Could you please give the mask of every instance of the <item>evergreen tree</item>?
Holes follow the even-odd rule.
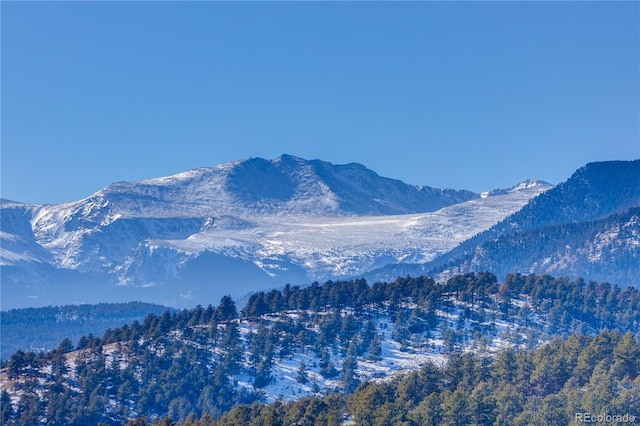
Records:
[[[407,322],[408,321],[406,315],[403,310],[399,310],[396,316],[396,319],[394,325],[394,330],[392,334],[392,338],[399,343],[403,349],[407,347],[409,338],[411,334]]]
[[[235,303],[231,297],[227,295],[222,298],[219,305],[215,310],[214,315],[216,318],[217,322],[228,321],[237,318],[238,316],[236,308]]]
[[[471,394],[470,403],[470,407],[473,414],[474,424],[481,426],[485,425],[489,426],[493,425],[496,419],[496,414],[495,409],[496,405],[495,398],[493,395],[493,388],[486,382],[480,382],[474,389]]]
[[[409,417],[416,425],[427,426],[440,426],[443,421],[443,417],[444,413],[442,407],[442,401],[440,395],[436,393],[431,393],[421,401],[417,407],[410,412]]]
[[[303,360],[302,362],[301,360],[299,367],[297,371],[296,381],[299,383],[306,384],[308,381],[307,367]]]
[[[254,387],[258,389],[267,386],[271,382],[273,378],[271,375],[272,363],[271,359],[262,359],[257,365],[254,380]]]
[[[470,398],[469,393],[460,389],[458,389],[453,392],[446,395],[443,401],[443,425],[460,426],[468,425],[473,423],[473,413],[469,404]]]
[[[9,393],[5,390],[2,390],[0,397],[0,419],[3,424],[9,424],[10,419],[12,419],[15,413],[12,405]]]
[[[626,379],[633,380],[637,377],[640,370],[640,346],[631,333],[625,333],[615,347],[613,351],[615,361],[611,368],[612,374],[616,379],[621,380]]]
[[[225,333],[222,344],[225,350],[224,361],[224,365],[227,370],[228,371],[233,374],[238,372],[243,356],[243,346],[240,337],[238,326],[235,322],[231,321],[226,324]]]
[[[346,392],[350,393],[354,391],[359,383],[357,376],[356,370],[357,366],[357,362],[355,358],[350,356],[344,360],[341,372],[341,381],[344,388]]]
[[[326,379],[328,379],[336,377],[339,373],[332,361],[328,361],[326,367],[320,370],[320,374]]]
[[[319,363],[320,373],[323,377],[327,379],[335,377],[339,374],[334,364],[331,360],[330,351],[325,347],[323,349],[321,359]]]
[[[377,334],[374,334],[373,338],[371,341],[369,349],[369,359],[374,361],[378,361],[382,359],[382,347],[380,341],[380,340]]]
[[[376,337],[377,332],[375,324],[370,318],[366,323],[363,331],[361,335],[361,346],[359,352],[361,354],[365,352],[370,348],[371,342],[375,335]]]

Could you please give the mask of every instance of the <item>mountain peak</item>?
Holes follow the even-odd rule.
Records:
[[[289,162],[301,163],[309,161],[305,159],[300,157],[289,154],[284,153],[278,157],[271,161],[276,162],[285,162],[285,163]]]
[[[534,180],[521,185],[524,189],[485,201],[471,191],[448,190],[406,184],[399,180],[382,177],[363,165],[355,163],[341,165],[284,154],[275,159],[253,158],[185,171],[174,175],[135,182],[116,182],[80,201],[54,205],[12,205],[2,210],[2,242],[0,262],[4,262],[3,278],[24,284],[65,282],[70,279],[82,282],[91,277],[101,284],[117,282],[125,286],[158,287],[172,304],[181,305],[172,284],[191,288],[211,281],[211,292],[221,291],[217,283],[232,279],[244,291],[285,281],[304,281],[310,277],[347,276],[403,259],[427,260],[521,208],[531,198],[537,194]],[[30,287],[13,299],[29,300]],[[202,298],[205,291],[192,288]],[[162,300],[145,293],[149,300]]]
[[[153,214],[164,217],[177,209],[183,210],[181,216],[220,215],[245,216],[271,214],[292,214],[380,215],[431,212],[453,204],[478,198],[478,194],[462,190],[443,190],[406,184],[399,180],[382,177],[362,164],[354,163],[338,165],[319,160],[308,160],[288,154],[284,154],[272,160],[257,157],[221,164],[215,167],[204,167],[190,170],[169,176],[134,182],[115,183],[97,192],[94,196],[115,198],[113,206],[124,208],[123,214]]]
[[[481,193],[481,198],[487,198],[487,197],[515,192],[535,190],[537,191],[550,189],[554,186],[547,182],[541,180],[531,179],[527,179],[522,181],[516,185],[508,188],[489,190],[491,191],[485,191]]]
[[[514,190],[520,190],[532,188],[537,187],[552,187],[553,185],[547,182],[541,180],[531,179],[526,179],[515,186],[511,188]]]

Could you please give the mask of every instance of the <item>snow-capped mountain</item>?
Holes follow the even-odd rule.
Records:
[[[458,272],[491,271],[501,278],[510,273],[543,273],[610,282],[624,286],[640,284],[640,160],[630,161],[611,161],[590,163],[579,169],[568,179],[533,200],[517,212],[430,262],[412,265],[406,264],[390,265],[365,274],[368,280],[389,280],[397,276],[425,274],[443,279]]]
[[[172,176],[141,181],[115,183],[80,201],[53,205],[31,205],[2,200],[1,260],[3,284],[3,305],[45,304],[91,301],[92,286],[110,284],[110,292],[143,292],[135,296],[144,300],[176,305],[197,303],[228,293],[238,296],[249,291],[281,284],[356,275],[389,263],[429,261],[518,210],[534,197],[552,186],[544,182],[528,180],[507,190],[488,191],[481,196],[472,192],[414,186],[380,176],[359,164],[336,165],[284,155],[274,160],[256,158],[187,171]],[[84,293],[66,294],[71,282]]]

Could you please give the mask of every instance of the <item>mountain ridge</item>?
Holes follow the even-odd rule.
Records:
[[[163,304],[192,303],[188,297],[190,288],[199,288],[201,294],[225,285],[216,279],[217,271],[233,266],[248,271],[241,293],[286,283],[355,275],[369,268],[401,260],[428,261],[522,207],[533,197],[552,186],[542,181],[533,181],[495,192],[492,196],[483,198],[477,193],[404,184],[398,180],[385,178],[357,163],[342,165],[284,155],[273,160],[253,158],[136,182],[115,182],[79,201],[50,205],[25,204],[2,200],[2,236],[1,257],[3,278],[16,289],[31,288],[25,298],[42,291],[45,285],[60,286],[62,271],[78,271],[72,280],[92,282],[98,279],[120,286],[155,287],[158,294],[170,293],[169,286],[175,286],[173,300],[155,299],[149,301]],[[184,273],[192,278],[182,280]]]
[[[637,220],[637,209],[640,205],[640,160],[590,163],[578,169],[565,181],[535,198],[520,210],[510,215],[486,230],[470,238],[449,252],[421,265],[389,265],[377,271],[370,271],[366,276],[370,279],[388,279],[399,274],[426,274],[443,278],[458,271],[470,271],[489,270],[502,277],[509,272],[528,272],[561,274],[573,277],[583,276],[590,279],[604,279],[617,280],[620,285],[637,285],[638,267],[631,260],[624,270],[619,260],[609,259],[613,263],[601,265],[589,258],[588,252],[602,251],[593,238],[607,234],[611,228],[624,229],[631,237],[626,244],[618,248],[625,258],[640,259],[640,226]],[[523,259],[522,251],[536,252],[540,258],[519,262],[513,261],[514,256]],[[554,233],[559,240],[553,244],[547,244],[548,251],[537,250],[546,242],[549,233]],[[516,246],[521,248],[518,254],[510,252]],[[501,261],[490,260],[487,253],[492,253],[492,257]],[[565,246],[572,247],[565,254]],[[576,247],[580,247],[583,253],[578,253]],[[628,222],[620,222],[625,216]]]

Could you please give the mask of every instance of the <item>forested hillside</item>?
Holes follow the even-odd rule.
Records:
[[[640,247],[637,243],[640,236],[640,160],[590,163],[579,169],[566,181],[532,199],[527,205],[490,228],[468,239],[450,251],[425,264],[403,264],[389,265],[363,275],[369,280],[383,280],[389,277],[424,274],[441,278],[468,271],[490,271],[500,278],[515,272],[547,274],[592,280],[615,282],[622,286],[637,286],[640,273]]]
[[[392,420],[380,424],[412,424],[429,410],[441,412],[444,420],[460,401],[477,401],[488,404],[488,418],[501,418],[501,398],[513,398],[514,410],[523,415],[534,409],[563,403],[568,397],[592,398],[592,389],[607,383],[624,383],[603,389],[601,405],[626,404],[637,389],[637,336],[640,319],[640,292],[632,287],[621,289],[614,285],[540,275],[510,275],[500,283],[492,273],[470,273],[454,277],[441,285],[427,277],[408,277],[369,285],[363,280],[316,283],[304,289],[296,286],[254,294],[239,313],[232,299],[224,296],[219,305],[149,316],[143,321],[107,331],[102,337],[85,336],[76,343],[65,339],[56,350],[44,354],[16,352],[1,373],[4,425],[58,424],[75,425],[99,424],[118,425],[134,418],[161,419],[169,416],[176,421],[212,416],[233,425],[233,415],[260,418],[273,409],[276,417],[295,406],[299,414],[305,401],[310,401],[305,410],[329,408],[319,419],[345,415],[359,421],[364,414]],[[409,400],[405,400],[401,389],[426,371],[441,378]],[[498,367],[508,355],[509,373],[502,377]],[[569,355],[562,340],[574,334],[582,336],[568,339],[574,346]],[[300,399],[304,402],[278,402],[265,408],[256,404]],[[424,371],[397,379],[397,372]],[[568,382],[574,384],[575,392],[563,394]],[[609,382],[592,381],[593,374],[608,378]],[[375,406],[359,409],[362,399]],[[362,383],[383,380],[373,386]]]
[[[640,380],[637,375],[640,364],[640,347],[631,333],[623,334],[605,331],[595,336],[574,335],[565,341],[558,339],[535,351],[519,351],[511,347],[505,347],[494,357],[488,357],[471,352],[452,355],[446,363],[440,365],[429,362],[418,371],[398,376],[389,381],[368,382],[359,386],[352,395],[329,394],[323,397],[310,397],[291,402],[278,401],[268,405],[258,403],[237,406],[218,421],[206,415],[199,419],[194,416],[181,424],[185,426],[286,425],[337,425],[341,424],[425,426],[456,425],[513,425],[534,426],[583,424],[588,416],[607,415],[613,424],[635,423],[640,417]],[[129,425],[144,426],[147,422],[143,419],[139,419]],[[162,424],[172,424],[166,418]]]
[[[475,252],[458,261],[445,265],[449,271],[490,270],[500,276],[504,276],[512,271],[527,271],[535,273],[549,272],[575,275],[577,271],[595,280],[608,280],[625,285],[640,286],[640,246],[637,242],[640,237],[640,208],[632,208],[623,214],[614,214],[606,218],[593,221],[549,226],[527,231],[486,242],[477,248]]]
[[[6,361],[18,350],[39,352],[43,351],[47,352],[57,347],[62,340],[66,338],[76,341],[84,335],[91,334],[101,336],[107,329],[119,327],[125,324],[129,324],[136,320],[142,320],[150,313],[161,314],[170,308],[164,306],[139,302],[127,303],[103,303],[95,305],[86,304],[78,305],[52,306],[41,308],[14,309],[0,312],[0,321],[2,332],[0,360]]]

